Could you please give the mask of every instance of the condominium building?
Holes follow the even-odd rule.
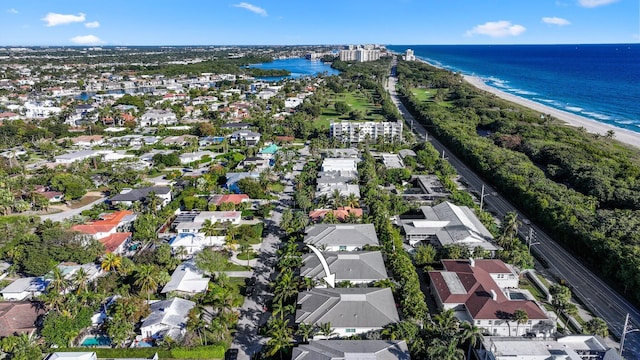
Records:
[[[349,46],[349,49],[343,50],[340,51],[340,61],[353,61],[362,62],[375,61],[379,59],[381,55],[380,49],[375,49],[368,47],[363,48],[361,47],[356,48],[353,46]]]
[[[414,56],[414,51],[412,49],[408,49],[406,50],[405,59],[407,61],[415,61],[416,59],[415,54]]]
[[[336,138],[345,143],[358,143],[368,141],[374,141],[379,137],[384,137],[385,140],[393,141],[402,140],[403,122],[374,122],[372,121],[364,122],[342,121],[340,122],[330,122],[330,136]]]

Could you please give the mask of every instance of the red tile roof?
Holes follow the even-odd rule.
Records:
[[[476,259],[473,268],[467,260],[442,260],[445,271],[430,271],[429,275],[432,285],[436,290],[443,303],[456,304],[464,304],[470,314],[474,320],[488,320],[503,319],[506,314],[512,314],[519,309],[526,311],[529,319],[547,319],[546,314],[531,300],[511,300],[507,298],[491,276],[492,273],[511,273],[510,269],[501,260],[485,259]],[[443,276],[445,272],[455,273],[466,292],[462,294],[452,293]],[[496,301],[492,296],[492,289],[496,296]]]
[[[109,253],[113,252],[125,242],[133,234],[130,232],[117,232],[99,240],[105,247],[105,252]]]
[[[248,200],[251,198],[246,194],[224,194],[222,195],[214,195],[212,199],[213,204],[217,206],[223,203],[233,203],[237,205],[241,203],[244,200]]]
[[[45,311],[34,303],[28,302],[0,302],[0,337],[5,337],[16,333],[20,334],[33,332],[36,328],[35,323],[39,315],[45,314]]]
[[[123,219],[125,217],[133,214],[133,211],[123,210],[121,211],[117,211],[113,213],[105,214],[102,216],[102,220],[99,220],[91,223],[79,225],[75,225],[70,229],[77,231],[87,234],[95,234],[101,232],[108,232],[113,231],[114,228],[118,226]]]
[[[339,207],[335,210],[329,209],[324,209],[314,210],[309,213],[309,216],[311,220],[316,222],[322,220],[327,213],[332,212],[336,218],[341,221],[347,218],[350,213],[354,213],[358,217],[362,217],[363,213],[362,209],[358,208],[344,207]]]

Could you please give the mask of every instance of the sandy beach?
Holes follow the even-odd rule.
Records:
[[[464,79],[470,84],[480,89],[493,94],[501,98],[529,108],[544,114],[549,114],[555,118],[565,122],[572,126],[579,127],[583,127],[589,132],[604,135],[610,130],[615,131],[615,139],[619,141],[636,147],[640,147],[640,134],[626,129],[620,128],[593,120],[574,114],[547,106],[500,90],[485,84],[483,80],[477,77],[464,75]]]
[[[544,114],[549,114],[555,118],[575,127],[584,127],[588,132],[602,135],[606,135],[609,130],[613,130],[615,134],[614,138],[620,142],[636,147],[640,148],[640,133],[617,127],[590,119],[571,113],[553,108],[497,89],[486,84],[481,78],[467,75],[463,75],[464,79],[470,84],[484,91],[486,91],[506,100],[529,108]],[[439,67],[420,59],[420,61],[435,67]]]

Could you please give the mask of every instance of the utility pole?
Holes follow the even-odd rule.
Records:
[[[625,340],[627,334],[632,332],[636,332],[640,331],[640,329],[635,329],[637,328],[631,329],[629,328],[630,324],[629,323],[629,313],[627,313],[625,320],[625,321],[622,332],[620,346],[619,355],[623,357],[623,352]]]
[[[485,196],[484,193],[485,188],[484,184],[482,184],[481,193],[480,206],[480,210],[484,209],[483,208],[484,196]]]

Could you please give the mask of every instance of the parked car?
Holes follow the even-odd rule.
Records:
[[[237,360],[238,354],[238,349],[234,348],[230,348],[232,349],[228,349],[225,354],[225,360]]]

